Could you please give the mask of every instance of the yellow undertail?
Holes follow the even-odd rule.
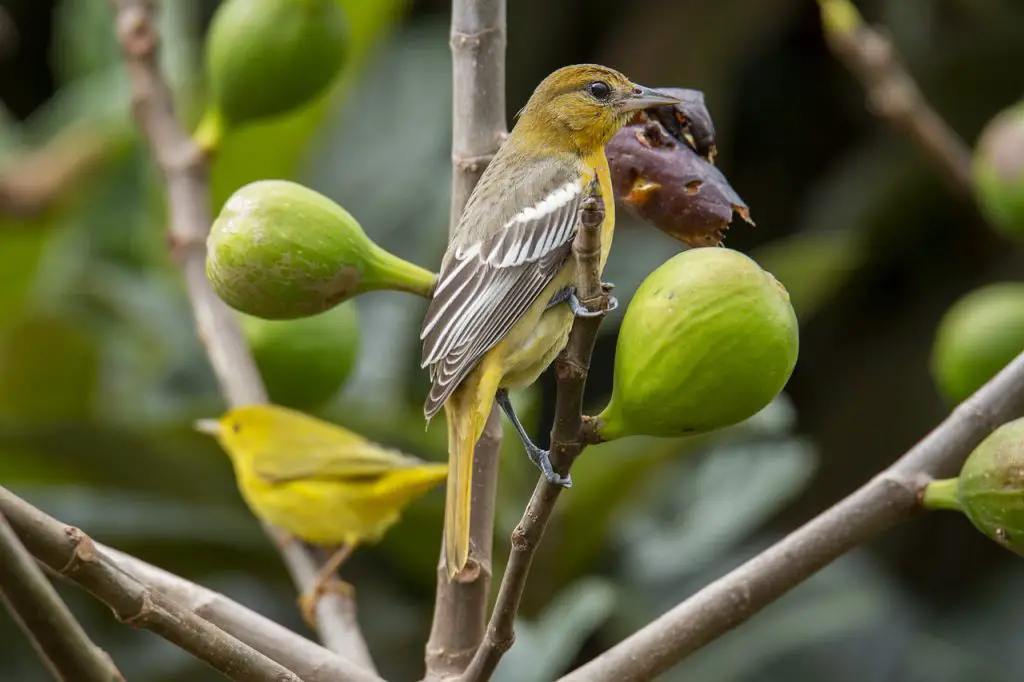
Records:
[[[449,468],[446,497],[445,534],[445,557],[449,580],[466,567],[469,552],[472,480],[475,446],[483,430],[492,408],[496,392],[503,375],[504,346],[500,343],[486,354],[445,403],[449,450]]]

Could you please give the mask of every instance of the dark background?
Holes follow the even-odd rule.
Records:
[[[859,85],[831,56],[822,40],[817,4],[808,0],[614,2],[610,0],[510,1],[507,94],[509,122],[541,77],[567,63],[593,61],[616,67],[641,84],[703,89],[718,132],[719,166],[751,209],[756,228],[736,222],[725,243],[754,257],[790,289],[801,324],[800,361],[783,397],[750,423],[698,443],[636,440],[602,446],[581,460],[534,573],[516,646],[498,671],[502,680],[543,681],[595,654],[867,480],[949,414],[928,373],[932,338],[942,313],[961,295],[987,282],[1021,280],[1024,252],[989,229],[973,205],[913,143],[869,114]],[[33,219],[0,219],[0,480],[50,513],[104,541],[228,594],[301,631],[290,586],[276,556],[237,495],[227,460],[190,422],[224,409],[193,329],[179,279],[163,250],[163,206],[145,146],[133,130],[108,5],[100,0],[8,0],[0,3],[0,168],[9,173],[26,154],[59,134],[102,143],[103,159],[56,207]],[[664,675],[665,681],[1002,681],[1024,676],[1024,567],[955,514],[934,514],[897,529],[845,558],[737,630]],[[447,1],[342,0],[353,28],[352,56],[329,101],[233,137],[213,170],[215,210],[240,185],[263,176],[296,178],[341,202],[382,246],[425,267],[437,267],[447,221],[451,129]],[[1024,6],[1014,0],[876,0],[857,4],[868,20],[883,23],[928,99],[970,145],[991,116],[1024,94]],[[417,501],[379,547],[361,549],[343,572],[359,589],[361,621],[385,677],[410,680],[420,672],[431,606],[443,491]],[[436,440],[423,438],[416,332],[424,304],[404,294],[379,293],[358,298],[362,338],[359,366],[338,397],[318,413],[429,459],[445,457]],[[103,608],[71,589],[61,591],[130,680],[218,680],[216,675],[154,637],[115,623]],[[202,106],[201,39],[216,1],[163,2],[167,58],[184,114],[193,126]],[[650,270],[684,247],[636,221],[623,217],[607,273],[623,303]],[[532,486],[533,472],[512,440],[504,458],[498,528],[499,556]],[[8,617],[0,615],[0,679],[33,682],[46,676]],[[619,311],[602,328],[587,396],[596,409],[608,395]],[[529,427],[543,442],[550,419],[554,384],[548,375],[530,398]]]

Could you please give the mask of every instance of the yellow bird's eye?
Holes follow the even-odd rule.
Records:
[[[605,81],[593,81],[586,86],[586,91],[598,101],[607,101],[611,94],[611,88]]]

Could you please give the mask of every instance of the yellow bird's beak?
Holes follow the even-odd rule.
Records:
[[[622,102],[621,107],[622,111],[634,111],[646,109],[657,106],[680,104],[681,100],[672,96],[644,86],[635,85],[635,86],[630,96]]]
[[[219,435],[221,431],[221,427],[219,421],[214,419],[201,419],[194,422],[194,428],[198,431],[213,436]]]

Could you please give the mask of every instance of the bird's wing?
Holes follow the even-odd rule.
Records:
[[[477,226],[459,225],[464,234],[486,235],[457,242],[445,260],[421,329],[423,348],[421,366],[429,366],[432,386],[424,408],[428,418],[434,415],[479,359],[511,329],[560,270],[571,253],[571,245],[577,229],[578,210],[585,196],[580,176],[563,167],[539,168],[515,188],[499,192],[481,193],[473,198],[462,219],[500,221],[491,231]],[[496,204],[471,211],[473,199],[486,202],[491,196]]]
[[[357,482],[370,482],[395,470],[425,464],[420,459],[386,448],[340,426],[319,421],[305,415],[277,408],[264,420],[262,437],[255,441],[251,449],[253,470],[258,477],[269,483],[282,483],[299,480],[327,480]]]

